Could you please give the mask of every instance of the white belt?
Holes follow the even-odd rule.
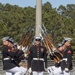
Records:
[[[67,58],[63,58],[61,61],[65,60],[66,62],[67,60]]]
[[[2,60],[11,60],[9,59],[14,60],[13,58],[12,58],[5,58]]]
[[[33,60],[40,60],[44,61],[44,59],[42,58],[33,58]]]
[[[9,60],[11,58],[5,58],[2,60]]]

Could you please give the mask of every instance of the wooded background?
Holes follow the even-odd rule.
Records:
[[[64,37],[69,37],[73,39],[72,42],[72,47],[74,51],[75,49],[75,4],[67,4],[67,6],[60,5],[58,8],[53,8],[50,2],[46,2],[46,3],[42,5],[42,25],[43,23],[46,28],[49,35],[50,34],[51,37],[53,42],[54,42],[54,43],[56,47],[58,43],[61,43]],[[4,4],[0,3],[0,38],[1,39],[5,36],[10,36],[15,39],[15,42],[19,42],[23,33],[24,33],[27,27],[32,25],[32,28],[35,28],[36,20],[36,5],[34,8],[29,6],[30,7],[23,7],[25,8],[20,7],[17,5]],[[0,46],[0,50],[3,50],[1,49],[2,47],[2,42],[0,39]],[[34,34],[35,36],[35,31]]]

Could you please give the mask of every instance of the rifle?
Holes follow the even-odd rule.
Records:
[[[22,45],[23,42],[25,37],[29,31],[30,27],[29,26],[26,30],[26,31],[23,35],[19,44],[18,43],[19,46]]]
[[[27,58],[29,53],[29,47],[30,43],[33,38],[33,32],[34,30],[30,27],[28,28],[27,29],[23,36],[22,37],[21,41],[18,45],[20,46],[20,51],[21,49],[24,53],[23,56]]]
[[[18,45],[18,49],[23,49],[25,47],[25,43],[28,42],[28,38],[29,38],[31,33],[30,32],[30,31],[32,27],[29,26],[26,30],[26,31],[22,37],[20,43]]]
[[[23,43],[22,48],[24,51],[25,49],[29,44],[33,38],[32,35],[33,37],[33,28],[30,33],[29,32],[29,36],[25,39],[24,45]]]
[[[20,42],[19,43],[17,47],[18,49],[22,49],[21,48],[25,40],[25,35],[26,37],[29,32],[30,27],[29,26],[26,30],[26,31],[23,35]]]
[[[44,41],[43,42],[45,46],[48,50],[48,53],[49,51],[50,55],[54,55],[55,56],[54,61],[55,64],[57,61],[60,61],[60,59],[55,53],[55,52],[59,53],[59,54],[62,58],[63,56],[57,49],[54,45],[52,41],[51,40],[50,36],[48,34],[44,25],[42,26],[44,27],[40,27],[40,29],[44,38]]]
[[[33,31],[35,30],[32,29],[29,34],[29,35],[26,40],[26,41],[23,46],[27,46],[32,38],[33,34]]]

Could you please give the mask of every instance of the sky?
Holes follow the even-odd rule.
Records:
[[[0,0],[0,3],[4,4],[8,3],[12,5],[17,5],[21,7],[29,7],[27,6],[35,7],[36,3],[36,0]],[[61,5],[67,6],[65,5],[70,4],[75,4],[75,0],[42,0],[42,4],[47,3],[45,2],[50,2],[53,8],[57,8]]]

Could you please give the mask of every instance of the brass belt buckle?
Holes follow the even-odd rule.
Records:
[[[40,60],[40,58],[37,59]]]

